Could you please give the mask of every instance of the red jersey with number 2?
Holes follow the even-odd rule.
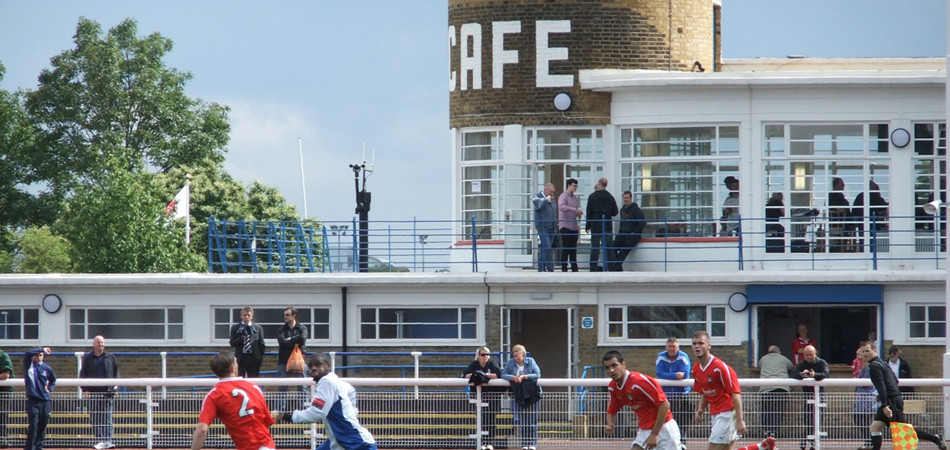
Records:
[[[262,447],[276,448],[274,441],[270,433],[269,428],[274,422],[261,390],[257,385],[240,378],[228,378],[220,380],[203,400],[199,418],[199,422],[204,423],[210,426],[216,417],[220,419],[234,443],[237,450],[258,450]]]
[[[610,400],[607,410],[607,414],[616,415],[624,405],[630,405],[637,415],[639,429],[652,429],[656,421],[658,408],[667,398],[659,383],[652,377],[637,372],[629,371],[621,387],[612,379],[608,386]],[[672,413],[668,411],[664,423],[673,419]]]
[[[694,382],[693,390],[704,395],[710,406],[710,414],[717,414],[733,409],[732,393],[741,393],[737,375],[733,369],[718,358],[710,354],[710,360],[704,368],[700,362],[695,363],[691,371]]]

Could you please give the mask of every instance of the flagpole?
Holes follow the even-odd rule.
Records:
[[[303,156],[302,149],[302,141],[300,137],[298,137],[298,150],[300,162],[301,178],[303,197],[304,217],[302,218],[307,219],[308,217],[307,202],[306,193],[304,173]]]
[[[190,174],[186,174],[186,180],[185,184],[186,196],[187,197],[185,214],[186,216],[186,247],[190,245],[190,182],[192,177]]]

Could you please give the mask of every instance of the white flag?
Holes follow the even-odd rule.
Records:
[[[190,202],[190,197],[189,186],[187,183],[175,196],[173,200],[166,206],[166,216],[169,216],[173,219],[186,218],[189,216]]]

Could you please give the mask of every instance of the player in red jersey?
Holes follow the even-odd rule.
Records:
[[[627,370],[625,360],[619,351],[609,351],[603,356],[602,363],[611,381],[608,386],[610,400],[607,410],[605,430],[606,434],[612,434],[616,425],[616,414],[626,405],[630,405],[637,415],[639,430],[631,447],[634,450],[679,450],[681,445],[679,428],[670,411],[670,404],[657,380],[647,375]]]
[[[696,411],[694,419],[697,423],[702,420],[703,414],[709,404],[712,429],[709,440],[708,450],[729,450],[733,448],[739,434],[745,434],[746,428],[742,415],[741,391],[736,373],[731,367],[710,353],[710,337],[706,331],[696,331],[692,337],[692,348],[698,359],[691,372],[694,382],[693,391],[702,395],[699,407]],[[761,443],[744,447],[738,450],[775,450],[775,445],[773,436],[769,436]]]
[[[210,426],[216,417],[220,419],[238,450],[269,450],[277,448],[268,428],[275,423],[261,390],[257,385],[238,377],[238,365],[233,353],[222,352],[212,358],[210,365],[213,371],[220,380],[205,397],[202,404],[199,420],[193,435],[191,450],[200,450],[204,443]]]

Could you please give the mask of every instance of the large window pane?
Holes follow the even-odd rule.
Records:
[[[399,308],[361,308],[361,338],[369,340],[379,339],[384,340],[434,340],[475,339],[476,328],[477,308],[421,308],[401,307]]]
[[[657,340],[672,337],[682,338],[691,336],[695,331],[706,330],[712,337],[725,337],[725,308],[699,305],[666,305],[644,306],[638,305],[622,307],[610,307],[606,309],[608,333],[608,338],[623,340]]]
[[[120,309],[108,308],[81,308],[71,309],[69,313],[70,322],[69,327],[70,340],[84,340],[91,339],[97,335],[107,336],[111,339],[142,340],[183,340],[183,309],[174,307],[169,308],[124,308]]]

